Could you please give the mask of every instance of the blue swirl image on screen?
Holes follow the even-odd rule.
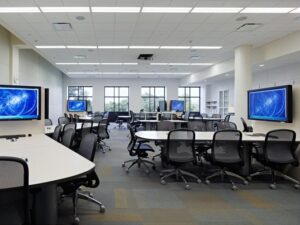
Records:
[[[0,90],[0,119],[3,120],[26,119],[36,119],[39,117],[38,112],[39,103],[38,94],[39,94],[37,89],[32,89],[10,88],[5,88],[1,87]]]
[[[183,112],[184,110],[184,101],[179,101],[173,100],[171,104],[171,110],[174,111],[179,112]]]
[[[81,112],[86,111],[86,101],[68,101],[68,111],[73,112]]]
[[[287,119],[286,104],[286,89],[282,88],[284,89],[267,90],[251,92],[249,94],[249,115],[250,119],[270,120],[277,121],[284,121]]]

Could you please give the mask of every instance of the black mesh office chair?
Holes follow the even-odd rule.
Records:
[[[187,125],[188,127],[188,129],[196,131],[206,131],[206,123],[204,121],[198,120],[194,120],[196,121],[189,121]]]
[[[188,121],[189,121],[190,113],[190,111],[186,111],[183,117],[183,120]]]
[[[220,130],[237,130],[237,127],[235,123],[231,122],[228,122],[222,121],[220,122],[219,122],[215,125],[217,125],[217,129]]]
[[[76,128],[77,124],[72,122],[69,123],[64,125],[62,131],[62,135],[64,135],[64,132],[69,129],[73,129],[75,132],[76,135]]]
[[[108,130],[108,120],[106,119],[102,119],[98,124],[98,133],[97,131],[98,142],[97,140],[98,145],[103,153],[106,153],[106,149],[109,149],[107,150],[111,151],[110,145],[109,147],[105,142],[105,140],[110,138],[110,136]]]
[[[65,130],[62,136],[62,138],[61,143],[66,147],[72,149],[73,147],[73,143],[75,136],[75,130],[73,129],[69,129]]]
[[[166,184],[165,179],[172,176],[176,176],[177,181],[180,178],[185,184],[185,189],[190,189],[190,186],[184,176],[187,176],[196,179],[197,183],[202,183],[199,177],[191,173],[181,169],[181,166],[184,165],[193,163],[195,165],[197,164],[196,155],[194,148],[195,137],[195,133],[193,130],[183,129],[179,129],[177,130],[173,130],[169,132],[168,136],[166,152],[165,152],[167,163],[172,165],[176,168],[172,169],[161,170],[161,184]]]
[[[300,189],[300,182],[297,180],[281,172],[284,166],[290,165],[298,168],[299,164],[298,160],[295,155],[295,151],[297,147],[295,144],[296,134],[294,131],[286,129],[281,129],[279,130],[275,130],[271,131],[266,134],[265,141],[262,147],[260,148],[256,146],[254,156],[257,160],[266,167],[261,171],[256,172],[252,174],[247,178],[251,179],[253,177],[260,175],[265,175],[267,174],[272,176],[272,182],[270,185],[270,189],[276,189],[276,176],[281,177],[289,181],[293,182],[296,189]]]
[[[173,122],[169,121],[159,121],[161,122],[157,123],[156,128],[157,131],[170,131],[175,129],[175,124]],[[163,141],[155,141],[155,145],[159,146],[160,147],[162,152],[164,151],[165,146],[165,142]],[[154,161],[156,157],[160,157],[163,155],[160,153],[155,155],[152,158],[153,162]]]
[[[69,119],[68,114],[66,113],[64,113],[64,117],[68,118],[69,121]]]
[[[77,123],[80,121],[80,116],[78,114],[74,114],[74,122]]]
[[[59,125],[68,124],[69,123],[69,119],[66,117],[59,117],[58,119],[58,123]]]
[[[62,126],[61,125],[57,125],[55,128],[54,132],[52,136],[52,138],[58,142],[60,142],[62,131]]]
[[[45,126],[49,126],[53,125],[52,120],[50,119],[45,119],[44,124]]]
[[[92,132],[96,134],[97,134],[98,130],[98,126],[100,121],[103,119],[103,116],[98,115],[98,116],[92,118]],[[94,125],[97,124],[97,126]]]
[[[153,169],[155,169],[155,165],[154,163],[147,160],[144,158],[148,158],[148,151],[153,152],[154,152],[153,148],[149,145],[142,141],[138,141],[136,137],[135,136],[133,128],[129,125],[131,124],[127,124],[127,127],[130,132],[130,141],[127,147],[128,152],[129,150],[129,155],[133,157],[136,156],[137,158],[125,161],[122,165],[122,167],[125,167],[127,163],[131,163],[131,164],[126,170],[127,173],[129,173],[130,168],[137,164],[140,169],[141,165],[145,166],[146,168],[146,173],[149,173],[150,171],[148,166],[146,165],[149,164],[151,165]]]
[[[82,140],[84,136],[92,132],[92,128],[93,122],[91,121],[83,121],[81,125],[81,127],[79,131],[78,130],[78,134],[76,131],[76,138],[75,136],[76,142],[76,147],[78,147]]]
[[[69,114],[69,122],[74,122],[74,118],[72,114]]]
[[[229,122],[230,120],[230,114],[227,114],[224,119],[223,121],[225,122]]]
[[[29,171],[28,166],[25,160],[18,158],[12,157],[8,157],[0,156],[0,214],[0,225],[17,224],[29,225],[31,224],[29,200]]]
[[[73,199],[73,212],[74,224],[79,224],[79,218],[77,215],[77,207],[78,199],[83,199],[92,202],[96,204],[100,207],[100,212],[103,213],[105,212],[105,207],[100,201],[96,200],[90,192],[84,192],[78,189],[83,186],[89,188],[97,188],[100,183],[99,179],[95,171],[93,171],[84,176],[80,177],[81,178],[74,179],[65,183],[61,184],[63,190],[63,194],[60,196],[63,198],[70,195]],[[91,133],[84,136],[81,142],[79,147],[78,154],[89,160],[93,162],[95,154],[97,142],[97,135]]]
[[[141,122],[137,121],[134,113],[131,109],[129,112],[130,114],[130,118],[129,123],[135,131],[143,129],[142,124]]]
[[[232,185],[233,191],[238,189],[234,182],[229,177],[234,177],[242,180],[244,184],[248,184],[247,180],[237,174],[227,170],[228,167],[235,166],[243,166],[244,163],[242,155],[242,133],[237,130],[222,130],[215,133],[213,138],[212,149],[212,153],[207,155],[207,160],[211,162],[214,165],[220,167],[216,172],[209,176],[205,178],[205,183],[209,184],[211,178],[219,176],[228,178]]]
[[[248,126],[246,122],[242,116],[241,119],[243,126],[244,129],[243,132],[253,132],[253,128],[250,126]]]

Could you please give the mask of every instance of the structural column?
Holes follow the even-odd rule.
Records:
[[[250,45],[244,45],[246,46],[241,46],[235,49],[235,66],[234,93],[234,102],[235,116],[237,121],[240,121],[239,117],[242,117],[247,120],[247,91],[251,89],[252,87],[252,46]],[[240,124],[239,122],[238,125]]]

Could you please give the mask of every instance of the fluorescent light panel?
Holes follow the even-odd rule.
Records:
[[[96,46],[67,46],[67,48],[72,49],[95,49],[98,47]]]
[[[67,74],[72,75],[77,75],[84,74],[88,75],[103,74],[134,74],[146,75],[157,74],[163,75],[166,74],[183,75],[188,75],[192,73],[188,72],[94,72],[90,71],[92,72],[67,72]]]
[[[291,13],[300,13],[300,8],[296,8],[296,9],[290,12]]]
[[[190,7],[143,7],[142,12],[145,13],[188,13],[190,12],[192,8]]]
[[[235,7],[195,7],[192,11],[191,13],[236,13],[240,12],[243,8]]]
[[[160,47],[158,46],[129,46],[130,49],[157,49]]]
[[[248,8],[244,8],[240,13],[287,13],[291,12],[291,11],[296,8],[286,8],[272,7],[266,8],[268,7],[263,8],[259,7],[261,8],[255,7],[246,7]]]
[[[99,49],[126,49],[129,47],[127,46],[98,46]]]
[[[88,13],[90,12],[90,8],[88,7],[41,7],[39,8],[43,11],[41,12],[48,13],[77,13],[75,12],[86,13],[84,12]]]
[[[41,49],[63,49],[67,47],[65,46],[35,46],[36,48]]]
[[[38,7],[0,7],[0,13],[40,13],[40,11]]]
[[[162,46],[159,48],[164,49],[189,49],[192,47],[188,46]]]
[[[223,47],[221,46],[191,46],[191,49],[220,49]]]
[[[78,63],[74,62],[61,62],[57,63],[54,64],[58,65],[78,65]]]
[[[150,65],[157,66],[164,66],[168,65],[179,66],[210,66],[214,64],[212,63],[150,63]]]
[[[96,12],[107,13],[139,13],[141,9],[141,7],[92,7],[92,12],[98,13]]]

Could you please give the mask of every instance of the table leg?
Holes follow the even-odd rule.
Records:
[[[250,143],[244,143],[243,153],[242,156],[244,161],[244,165],[240,168],[240,171],[239,171],[242,176],[248,176],[250,174],[251,166],[251,148],[252,144]]]

